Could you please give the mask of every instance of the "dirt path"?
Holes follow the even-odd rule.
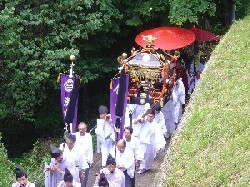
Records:
[[[169,140],[168,139],[165,150],[158,154],[153,165],[149,171],[143,174],[136,174],[136,187],[153,187],[154,185],[154,180],[155,176],[159,171],[160,173],[161,164],[163,163],[167,148],[168,148],[169,144]],[[99,172],[101,168],[101,155],[96,153],[94,153],[94,163],[91,168],[89,174],[88,186],[86,187],[93,187],[93,186],[95,179],[95,173],[99,173]]]

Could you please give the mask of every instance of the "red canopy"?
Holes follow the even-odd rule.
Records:
[[[158,48],[160,48],[164,50],[172,50],[181,48],[186,46],[194,42],[195,38],[195,34],[191,31],[183,28],[177,27],[160,27],[154,29],[146,30],[137,35],[135,39],[136,43],[141,46],[144,47],[147,45],[153,45]]]
[[[220,39],[220,36],[218,35],[216,35],[208,31],[196,28],[194,25],[192,29],[189,29],[195,33],[195,41],[215,41]]]

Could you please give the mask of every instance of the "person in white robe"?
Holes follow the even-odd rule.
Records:
[[[76,172],[80,174],[78,175],[81,176],[81,175],[84,170],[84,178],[80,178],[80,177],[76,181],[76,182],[80,182],[82,183],[82,187],[85,187],[86,185],[84,182],[88,180],[88,175],[86,175],[86,171],[89,169],[89,165],[87,161],[87,157],[86,157],[83,149],[76,144],[76,136],[73,134],[68,134],[66,137],[66,146],[63,147],[64,143],[63,145],[62,143],[60,147],[62,151],[63,150],[65,157],[69,157],[70,159],[74,160],[75,164],[75,166],[77,169],[78,171]]]
[[[141,147],[143,154],[143,158],[140,164],[140,169],[137,173],[141,174],[149,170],[152,165],[154,161],[155,153],[155,148],[154,146],[156,145],[155,138],[155,125],[151,125],[154,120],[155,115],[154,110],[150,109],[149,109],[146,115],[146,121],[141,123],[140,133],[138,137],[140,142]]]
[[[112,157],[110,153],[109,155],[106,162],[106,167],[100,170],[100,173],[104,173],[107,180],[109,184],[109,187],[125,187],[125,176],[123,172],[119,169],[116,167],[116,163],[115,158]]]
[[[102,162],[102,167],[105,167],[106,161],[109,154],[110,154],[114,155],[115,149],[115,129],[114,124],[113,124],[109,114],[107,114],[108,110],[105,106],[102,105],[99,107],[100,119],[97,120],[97,127],[95,130],[95,132],[98,138],[101,143]]]
[[[60,183],[59,182],[63,180],[65,168],[67,168],[70,172],[72,175],[74,180],[79,181],[79,176],[77,172],[78,171],[76,167],[75,168],[75,164],[74,160],[68,157],[65,157],[63,151],[58,148],[52,145],[50,145],[50,149],[51,161],[50,165],[46,168],[46,172],[49,171],[50,173],[50,186],[56,186]]]
[[[173,96],[174,110],[174,120],[176,124],[178,124],[182,116],[182,105],[185,104],[185,88],[183,83],[180,77],[176,82],[176,84],[173,89],[173,94],[172,92]]]
[[[81,184],[77,182],[74,180],[72,175],[68,169],[66,167],[65,170],[64,179],[62,181],[61,180],[57,186],[58,187],[81,187]]]
[[[175,127],[174,114],[174,107],[172,93],[171,96],[169,96],[167,103],[164,105],[161,111],[163,112],[165,120],[165,123],[167,131],[165,138],[169,138],[172,132],[173,133],[175,131]]]
[[[12,186],[10,187],[35,187],[35,184],[28,181],[28,177],[26,172],[25,172],[23,168],[22,168],[18,165],[16,165],[15,174],[16,172],[16,182],[12,184]]]
[[[126,145],[126,141],[123,139],[121,139],[117,142],[116,147],[116,167],[122,171],[124,171],[123,172],[125,176],[125,187],[134,187],[133,184],[135,183],[133,183],[135,175],[135,169],[134,154],[132,150],[128,147]]]
[[[165,119],[164,115],[161,110],[161,107],[159,103],[158,102],[154,108],[155,110],[155,119],[154,119],[157,123],[159,126],[161,130],[161,134],[162,133],[164,137],[166,137],[167,129],[165,123]]]
[[[196,67],[196,72],[200,71],[201,73],[205,68],[205,63],[204,62],[200,62]]]
[[[165,147],[166,141],[163,134],[161,130],[161,128],[157,122],[153,119],[151,123],[150,121],[152,127],[153,125],[155,133],[154,138],[155,136],[155,138],[153,146],[154,148],[154,158],[155,158],[157,154],[165,149]]]
[[[190,81],[189,86],[188,94],[192,94],[195,89],[195,88],[199,81],[201,73],[200,71],[197,71],[195,75],[192,77]]]
[[[93,148],[92,137],[89,132],[88,134],[86,131],[87,129],[87,125],[83,122],[81,122],[78,126],[78,130],[80,131],[75,133],[76,137],[76,143],[75,141],[76,146],[80,149],[85,157],[86,157],[89,167],[92,165],[93,161]],[[89,172],[89,168],[87,168],[84,170],[85,176],[84,180],[81,180],[81,183],[82,187],[86,186],[87,184]]]
[[[135,162],[136,168],[139,168],[140,167],[140,163],[143,158],[143,156],[144,156],[141,148],[139,139],[138,138],[133,136],[133,128],[129,127],[125,127],[124,135],[124,139],[126,142],[126,146],[130,148],[133,152],[135,157]]]
[[[131,127],[125,127],[124,134],[124,139],[126,142],[126,147],[130,148],[133,152],[134,155],[135,169],[140,167],[140,163],[143,159],[143,155],[144,157],[140,144],[139,139],[133,136],[133,128]],[[131,179],[132,187],[135,187],[135,175],[132,181]]]
[[[141,126],[139,122],[144,122],[145,118],[146,111],[149,109],[150,109],[150,105],[151,104],[147,103],[144,105],[138,105],[137,108],[139,107],[140,109],[140,113],[138,113],[137,117],[134,119],[133,120],[132,126],[133,130],[133,133],[135,137],[138,137],[139,135]]]

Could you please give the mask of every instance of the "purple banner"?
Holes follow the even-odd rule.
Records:
[[[69,75],[62,74],[60,75],[61,85],[61,104],[63,116],[63,119],[64,121],[67,111],[70,101],[70,99],[74,84],[74,77],[70,78]],[[70,125],[70,132],[74,133],[76,129],[77,118],[78,106],[78,98],[76,101],[74,116],[72,123]]]
[[[115,114],[116,103],[119,87],[119,82],[120,78],[119,77],[111,80],[110,93],[110,110],[111,118],[114,123],[116,122],[117,116]],[[120,131],[120,135],[123,135],[124,130],[125,118],[126,107],[127,105],[128,90],[127,88],[126,90],[124,102],[124,107],[122,119],[122,123]],[[127,74],[126,77],[126,85],[128,89],[128,87],[129,78]]]

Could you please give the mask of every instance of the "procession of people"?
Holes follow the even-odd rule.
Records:
[[[72,133],[65,130],[64,141],[58,146],[50,145],[49,150],[50,150],[51,162],[45,167],[46,182],[45,187],[86,187],[91,186],[132,187],[136,187],[136,176],[149,172],[158,154],[166,149],[166,143],[169,139],[177,127],[182,117],[183,110],[187,101],[194,90],[205,67],[205,58],[203,53],[196,57],[200,62],[195,64],[195,58],[186,64],[187,60],[184,55],[179,57],[175,63],[176,73],[176,81],[170,93],[166,96],[164,105],[162,107],[159,102],[154,103],[134,104],[127,104],[124,121],[123,130],[123,137],[118,136],[118,132],[115,124],[112,120],[108,107],[102,105],[98,108],[99,116],[96,122],[95,130],[96,142],[93,142],[92,135],[87,132],[87,124],[81,121],[78,125],[78,132]],[[12,184],[12,187],[33,187],[36,185],[28,181],[26,172],[18,165],[16,167],[16,182]],[[101,154],[101,163],[95,177],[94,184],[88,182],[89,176],[89,172],[92,168],[95,154]],[[93,143],[96,143],[96,150],[93,150]]]

